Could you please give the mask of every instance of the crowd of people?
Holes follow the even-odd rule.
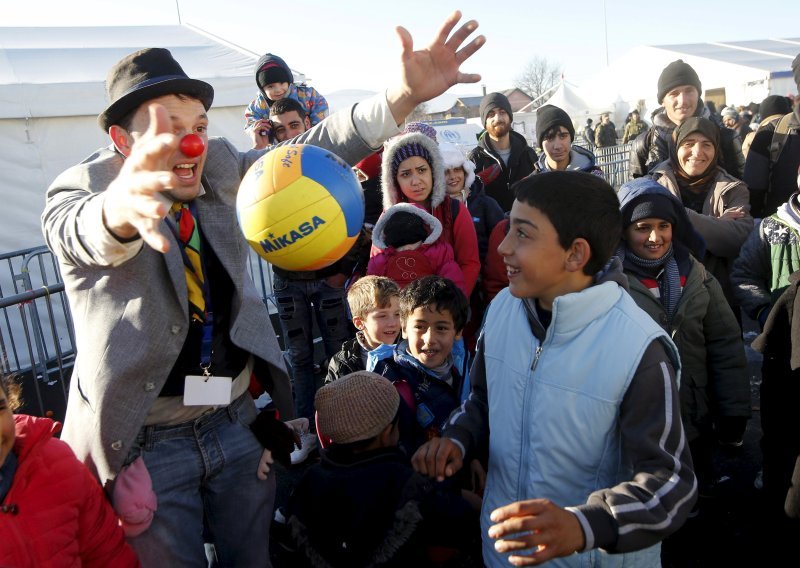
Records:
[[[679,531],[699,530],[686,521],[704,513],[699,497],[715,492],[714,447],[739,448],[752,410],[742,333],[742,312],[764,331],[752,345],[764,353],[761,394],[764,518],[777,540],[800,528],[800,441],[792,411],[800,394],[800,323],[793,318],[800,273],[800,114],[798,102],[774,95],[764,100],[756,117],[726,107],[718,118],[707,109],[696,70],[680,59],[667,65],[659,79],[651,127],[633,110],[621,133],[623,144],[633,140],[629,182],[616,190],[605,181],[592,149],[617,145],[619,134],[607,114],[581,132],[590,145],[577,145],[575,123],[564,110],[548,104],[537,109],[536,150],[512,129],[513,109],[503,93],[488,93],[479,104],[483,132],[470,154],[438,138],[433,126],[404,120],[416,106],[458,83],[480,80],[459,68],[485,41],[456,11],[428,47],[415,51],[409,31],[398,27],[403,53],[400,84],[349,109],[331,114],[322,94],[295,81],[285,60],[269,52],[255,65],[257,95],[247,108],[244,124],[254,148],[242,153],[225,139],[207,137],[214,88],[186,75],[169,50],[152,48],[127,55],[108,72],[108,106],[97,118],[112,144],[59,176],[48,190],[42,225],[47,243],[57,256],[74,317],[78,347],[63,434],[52,420],[15,414],[20,394],[9,376],[0,385],[0,565],[289,566],[495,566],[538,564],[659,566],[676,562],[669,549]],[[236,229],[235,197],[241,177],[258,157],[287,141],[323,146],[354,166],[364,192],[365,223],[358,241],[342,259],[315,272],[273,269],[278,331],[246,271],[248,246]],[[293,489],[286,507],[275,513],[276,468],[304,462],[319,454]],[[204,150],[191,156],[179,144],[184,135],[199,136]],[[315,360],[315,321],[326,360]],[[273,523],[283,526],[278,542],[269,540]],[[800,89],[800,54],[792,67]],[[749,137],[746,162],[741,137]]]

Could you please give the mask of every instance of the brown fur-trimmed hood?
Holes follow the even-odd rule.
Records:
[[[431,193],[431,210],[435,208],[442,203],[446,194],[445,171],[442,155],[436,142],[424,134],[414,132],[398,136],[386,142],[382,162],[382,176],[381,180],[383,196],[383,206],[384,210],[396,204],[407,200],[400,190],[396,180],[392,174],[391,164],[399,148],[410,143],[417,143],[427,150],[433,162],[431,166],[433,187]]]

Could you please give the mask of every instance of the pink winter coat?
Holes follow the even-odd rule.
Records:
[[[385,276],[393,279],[402,287],[417,279],[430,275],[437,275],[452,280],[467,297],[468,292],[462,270],[455,260],[453,248],[445,239],[440,239],[442,227],[438,219],[420,207],[403,202],[387,209],[373,228],[373,247],[374,255],[369,261],[367,273],[370,275]],[[384,228],[393,213],[398,211],[411,212],[421,217],[430,230],[428,236],[418,248],[412,251],[400,251],[384,244]]]
[[[132,567],[140,565],[134,552],[125,541],[123,531],[99,484],[66,443],[52,436],[61,429],[61,425],[49,419],[22,415],[14,415],[16,437],[14,448],[18,463],[12,486],[3,502],[0,512],[0,566],[29,567]]]

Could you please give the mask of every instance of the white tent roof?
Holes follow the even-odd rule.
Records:
[[[724,88],[728,104],[746,104],[752,101],[759,102],[769,94],[786,94],[796,91],[790,68],[792,60],[800,50],[800,38],[716,43],[649,46],[639,46],[626,53],[581,86],[584,93],[592,93],[592,101],[616,101],[618,115],[625,112],[644,99],[646,108],[651,111],[659,106],[656,97],[658,77],[666,65],[677,59],[682,59],[693,67],[700,77],[703,89]]]
[[[106,105],[104,82],[109,69],[126,54],[147,47],[163,47],[168,48],[189,76],[209,82],[215,89],[214,107],[246,105],[257,92],[253,71],[258,55],[190,26],[122,26],[118,27],[68,27],[46,28],[0,27],[0,118],[97,115]],[[304,75],[293,70],[297,82],[305,79]]]
[[[578,88],[562,80],[554,92],[546,101],[542,102],[540,106],[549,105],[553,105],[558,107],[565,111],[575,123],[583,123],[583,119],[590,116],[594,117],[599,114],[610,110],[612,106],[611,104],[605,104],[594,101],[590,103],[584,97]],[[529,109],[529,105],[520,109],[520,112],[535,112],[535,109]]]

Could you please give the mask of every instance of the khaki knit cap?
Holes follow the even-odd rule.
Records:
[[[398,392],[389,380],[375,373],[364,371],[358,371],[347,375],[319,389],[315,398],[315,405],[317,412],[317,426],[319,434],[328,438],[335,444],[345,444],[373,438],[382,432],[385,427],[391,423],[397,412],[400,401]]]

